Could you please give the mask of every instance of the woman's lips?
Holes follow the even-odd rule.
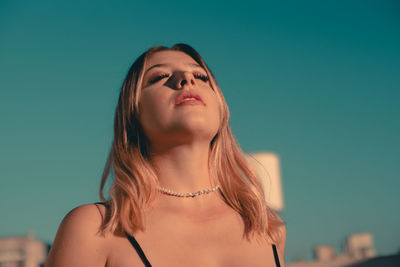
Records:
[[[205,104],[199,95],[189,92],[184,92],[180,94],[176,100],[175,105],[205,105]]]
[[[192,98],[186,98],[183,100],[178,104],[177,105],[202,105],[204,104],[200,101],[196,99]]]

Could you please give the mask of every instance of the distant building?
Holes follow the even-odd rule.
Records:
[[[276,211],[282,211],[284,207],[283,195],[280,166],[280,161],[278,155],[268,152],[262,152],[258,153],[251,153],[246,155],[246,158],[252,169],[255,173],[257,177],[260,181],[264,191],[265,195],[265,199],[269,207]]]
[[[294,262],[286,264],[287,267],[342,267],[347,266],[361,262],[376,257],[376,252],[373,243],[373,236],[369,233],[362,233],[350,235],[347,239],[345,243],[345,251],[340,254],[336,254],[334,247],[326,245],[320,245],[315,247],[314,249],[315,261],[306,261],[298,260]]]
[[[362,259],[371,258],[376,256],[376,252],[373,245],[373,240],[372,235],[368,233],[363,233],[365,234],[352,235],[348,238],[346,243],[345,246],[346,253],[352,257],[353,258]]]
[[[0,238],[0,267],[38,267],[43,266],[47,256],[49,246],[45,243],[39,240],[35,239],[34,234],[28,234],[27,236],[21,237],[16,237]]]

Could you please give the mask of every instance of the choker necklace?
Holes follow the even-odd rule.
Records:
[[[218,186],[217,184],[215,187],[198,191],[191,193],[184,193],[176,192],[166,188],[161,187],[157,187],[158,190],[162,193],[166,195],[170,195],[171,196],[187,198],[191,197],[195,197],[200,195],[207,194],[214,192],[220,188],[219,184]]]

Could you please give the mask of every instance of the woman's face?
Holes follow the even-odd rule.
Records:
[[[148,59],[144,69],[144,73],[142,87],[139,102],[139,120],[145,134],[150,141],[151,145],[162,144],[174,142],[183,142],[193,140],[200,140],[210,142],[217,132],[219,127],[220,121],[219,104],[215,93],[211,86],[206,72],[195,60],[185,53],[178,51],[161,51],[154,54]]]

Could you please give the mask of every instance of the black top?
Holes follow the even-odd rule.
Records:
[[[125,232],[125,235],[136,251],[140,257],[145,266],[146,267],[150,267],[152,266],[147,258],[144,253],[142,249],[139,244],[134,237]],[[272,246],[275,262],[277,267],[281,267],[277,250],[276,246],[273,243]],[[95,203],[97,204],[101,204],[105,206],[107,206],[106,204],[102,202]]]

